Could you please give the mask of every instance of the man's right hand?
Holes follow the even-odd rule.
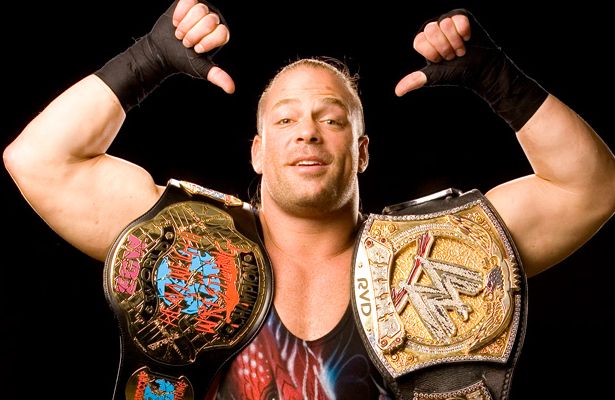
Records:
[[[110,60],[95,73],[114,93],[126,112],[143,101],[159,84],[171,75],[182,73],[195,78],[203,78],[220,87],[227,93],[233,93],[235,87],[232,78],[223,70],[215,65],[212,58],[218,48],[227,43],[229,39],[229,32],[221,15],[213,10],[213,6],[209,6],[196,0],[179,0],[171,5],[158,19],[150,31],[127,49]]]
[[[219,15],[207,5],[196,0],[179,0],[173,12],[172,21],[174,27],[176,28],[174,33],[176,38],[181,41],[186,48],[192,48],[196,53],[200,54],[207,53],[226,44],[229,40],[230,34],[227,26],[222,23]],[[234,81],[224,70],[214,65],[208,72],[206,78],[212,83],[218,86],[228,93],[233,93],[235,89]]]

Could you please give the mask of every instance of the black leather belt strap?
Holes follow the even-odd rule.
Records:
[[[121,333],[121,361],[117,377],[114,398],[136,400],[166,395],[177,400],[203,399],[217,372],[253,338],[263,324],[272,300],[273,280],[271,267],[259,235],[259,221],[251,206],[233,197],[186,182],[171,180],[160,200],[149,211],[126,227],[114,243],[105,262],[104,285],[107,298],[118,319]]]
[[[481,193],[475,190],[463,193],[455,189],[448,189],[420,199],[387,207],[379,214],[369,214],[362,228],[355,249],[353,276],[353,302],[356,321],[371,358],[399,399],[466,399],[470,400],[507,399],[514,367],[519,355],[526,329],[527,301],[526,277],[510,234],[495,210]]]

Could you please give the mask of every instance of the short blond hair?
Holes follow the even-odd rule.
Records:
[[[263,123],[264,104],[267,96],[270,90],[280,76],[287,72],[303,67],[307,67],[326,70],[332,73],[342,81],[348,92],[351,102],[349,111],[353,120],[352,129],[357,136],[363,136],[365,130],[364,113],[362,103],[359,96],[358,83],[358,75],[351,75],[348,66],[338,59],[321,57],[317,58],[303,58],[293,62],[285,66],[271,79],[259,98],[257,112],[257,131],[259,135],[262,133]]]

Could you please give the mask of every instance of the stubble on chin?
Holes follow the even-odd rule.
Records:
[[[345,206],[350,200],[352,191],[357,190],[355,182],[349,183],[342,187],[331,182],[328,184],[315,190],[311,191],[306,188],[298,188],[287,182],[280,184],[272,191],[269,194],[271,198],[277,205],[281,209],[287,213],[294,215],[306,217],[322,216],[338,210]],[[299,182],[293,185],[300,185]]]

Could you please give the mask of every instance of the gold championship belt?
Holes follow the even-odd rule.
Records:
[[[505,226],[489,202],[476,189],[463,194],[455,189],[448,189],[431,196],[385,208],[382,214],[370,214],[362,227],[355,249],[353,276],[353,307],[360,333],[371,358],[390,385],[398,399],[502,400],[508,398],[513,370],[521,348],[526,326],[527,287],[525,275],[513,242]]]
[[[133,400],[160,398],[179,400],[204,399],[217,372],[253,338],[263,324],[272,300],[272,270],[259,235],[260,224],[252,207],[233,197],[186,182],[171,179],[162,197],[149,211],[126,227],[116,240],[106,259],[104,273],[105,294],[118,319],[121,333],[121,358],[113,398]]]

